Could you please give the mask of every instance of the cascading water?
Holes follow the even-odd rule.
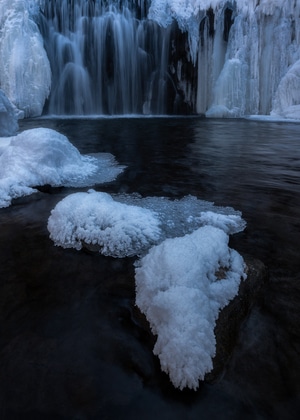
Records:
[[[110,115],[123,114],[163,114],[176,112],[177,90],[169,73],[168,66],[171,26],[163,28],[153,21],[146,19],[147,1],[125,2],[116,2],[65,0],[60,1],[46,0],[44,6],[44,18],[41,25],[41,31],[44,37],[46,50],[51,64],[52,74],[52,87],[47,110],[48,114],[106,114]],[[133,7],[129,11],[129,2]]]
[[[300,119],[300,1],[295,0],[61,0],[0,0],[0,87],[11,101],[27,117],[45,114],[178,114],[197,113],[212,117],[239,117],[258,114]]]

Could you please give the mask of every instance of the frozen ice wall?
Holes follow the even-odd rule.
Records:
[[[210,117],[237,117],[250,114],[275,115],[300,119],[300,90],[299,69],[300,49],[300,1],[288,0],[152,0],[149,16],[165,27],[174,19],[178,21],[179,27],[189,32],[189,46],[192,59],[198,66],[197,112]]]
[[[11,136],[15,134],[18,129],[17,116],[16,110],[14,108],[2,90],[0,88],[0,137],[9,136]]]
[[[189,105],[188,110],[211,117],[238,117],[246,115],[271,115],[287,118],[300,119],[300,0],[143,0],[127,1],[113,0],[88,2],[84,0],[53,2],[49,0],[0,0],[0,87],[13,104],[28,116],[41,115],[52,84],[48,113],[60,114],[65,113],[83,114],[164,113],[181,112],[177,102],[183,98]],[[44,34],[48,57],[36,22],[41,5],[49,22]],[[178,42],[179,33],[175,21],[181,31],[187,34],[187,43],[184,39]],[[182,61],[190,63],[182,73]],[[53,72],[52,83],[48,56],[52,64]],[[199,75],[195,81],[193,69]]]
[[[43,44],[43,40],[41,36],[37,25],[34,20],[34,16],[39,12],[39,0],[1,0],[0,5],[0,87],[15,106],[23,112],[25,117],[41,115],[45,101],[50,91],[51,77],[50,65]]]

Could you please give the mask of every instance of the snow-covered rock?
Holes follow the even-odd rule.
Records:
[[[159,357],[162,370],[169,374],[170,379],[175,387],[182,389],[186,387],[196,389],[200,380],[204,379],[205,375],[213,369],[213,364],[212,360],[216,353],[216,341],[214,330],[219,312],[237,294],[241,280],[246,278],[245,267],[243,259],[238,253],[228,247],[228,235],[221,229],[211,226],[205,226],[190,234],[179,238],[169,239],[150,249],[149,253],[137,264],[136,273],[136,304],[145,315],[150,324],[153,334],[157,335],[157,340],[153,352]]]
[[[33,187],[49,184],[52,186],[64,186],[74,187],[91,186],[97,183],[109,182],[115,179],[125,167],[118,166],[112,155],[108,154],[99,154],[91,156],[87,155],[81,155],[77,149],[71,144],[65,136],[53,130],[44,128],[38,128],[25,131],[14,137],[8,138],[0,138],[0,207],[6,207],[10,205],[12,199],[30,194],[36,191]]]
[[[43,40],[37,25],[34,20],[34,16],[39,12],[38,6],[39,2],[35,0],[1,0],[0,5],[0,86],[4,91],[10,100],[16,107],[24,112],[25,117],[37,116],[41,115],[45,101],[49,94],[51,83],[51,75],[50,64],[43,46]]]
[[[87,193],[78,193],[70,195],[60,202],[57,205],[52,211],[48,221],[48,228],[51,238],[56,244],[66,248],[75,248],[79,251],[83,245],[96,247],[104,255],[116,257],[124,257],[136,255],[147,249],[157,242],[161,236],[161,232],[159,227],[160,222],[153,211],[136,206],[116,202],[109,194],[92,191]]]

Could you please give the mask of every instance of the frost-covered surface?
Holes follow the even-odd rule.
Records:
[[[144,254],[151,246],[160,242],[167,238],[181,236],[192,232],[201,226],[208,225],[220,228],[229,234],[236,233],[244,230],[246,224],[239,213],[231,208],[216,207],[211,203],[189,196],[179,200],[172,200],[162,197],[150,197],[142,198],[137,195],[116,195],[112,197],[107,194],[91,190],[87,193],[76,193],[70,195],[56,205],[49,219],[48,227],[51,239],[58,245],[67,248],[81,249],[83,243],[91,245],[96,245],[101,254],[119,257]]]
[[[97,183],[109,182],[117,177],[124,167],[118,166],[112,155],[108,154],[100,154],[91,156],[85,155],[81,155],[77,149],[71,144],[65,136],[53,130],[44,128],[37,128],[35,129],[27,130],[16,136],[9,138],[0,138],[0,207],[6,207],[10,205],[12,199],[30,194],[36,191],[33,187],[43,185],[74,187],[91,186]]]
[[[8,136],[12,136],[16,133],[18,129],[17,114],[15,110],[15,109],[2,90],[0,88],[0,137]],[[0,142],[0,146],[1,148],[1,144]]]
[[[222,229],[229,234],[239,233],[245,229],[246,223],[241,216],[241,212],[237,211],[230,207],[224,207],[216,206],[211,202],[201,200],[194,196],[186,196],[181,199],[172,200],[165,197],[142,197],[137,194],[128,195],[126,194],[119,194],[114,196],[115,200],[126,204],[139,206],[150,210],[156,213],[161,223],[161,240],[172,237],[183,236],[188,233],[191,233],[200,227],[207,224],[222,228]]]
[[[0,5],[0,86],[4,91],[10,100],[16,107],[24,112],[25,117],[36,116],[41,115],[45,101],[50,92],[51,78],[51,73],[49,61],[43,45],[43,40],[41,36],[37,25],[34,20],[34,16],[38,13],[39,0],[1,0]]]
[[[197,389],[199,381],[213,368],[212,360],[216,350],[216,341],[214,333],[214,327],[220,311],[237,293],[241,279],[246,278],[243,259],[238,253],[228,247],[228,235],[221,229],[209,225],[200,228],[194,232],[183,237],[166,240],[159,245],[152,248],[146,256],[142,258],[136,269],[136,304],[146,316],[150,324],[152,331],[158,337],[153,352],[159,357],[162,370],[169,374],[170,379],[175,387],[182,389],[186,387]]]
[[[109,194],[97,192],[91,190],[86,193],[78,193],[70,195],[57,204],[57,206],[52,211],[48,221],[48,229],[50,233],[50,237],[56,244],[65,248],[74,248],[78,250],[82,249],[82,243],[98,246],[100,251],[103,255],[117,257],[124,257],[136,255],[147,249],[158,241],[161,235],[160,226],[160,221],[152,211],[136,206],[116,202]]]

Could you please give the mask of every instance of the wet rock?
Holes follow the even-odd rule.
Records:
[[[226,366],[230,359],[237,341],[241,325],[250,313],[252,307],[259,297],[262,287],[268,279],[268,272],[266,267],[261,261],[248,256],[243,256],[247,267],[247,279],[241,282],[238,295],[225,307],[220,312],[219,317],[216,323],[215,332],[217,344],[216,347],[216,355],[213,360],[213,370],[205,375],[205,381],[211,383],[218,381],[223,376]]]

